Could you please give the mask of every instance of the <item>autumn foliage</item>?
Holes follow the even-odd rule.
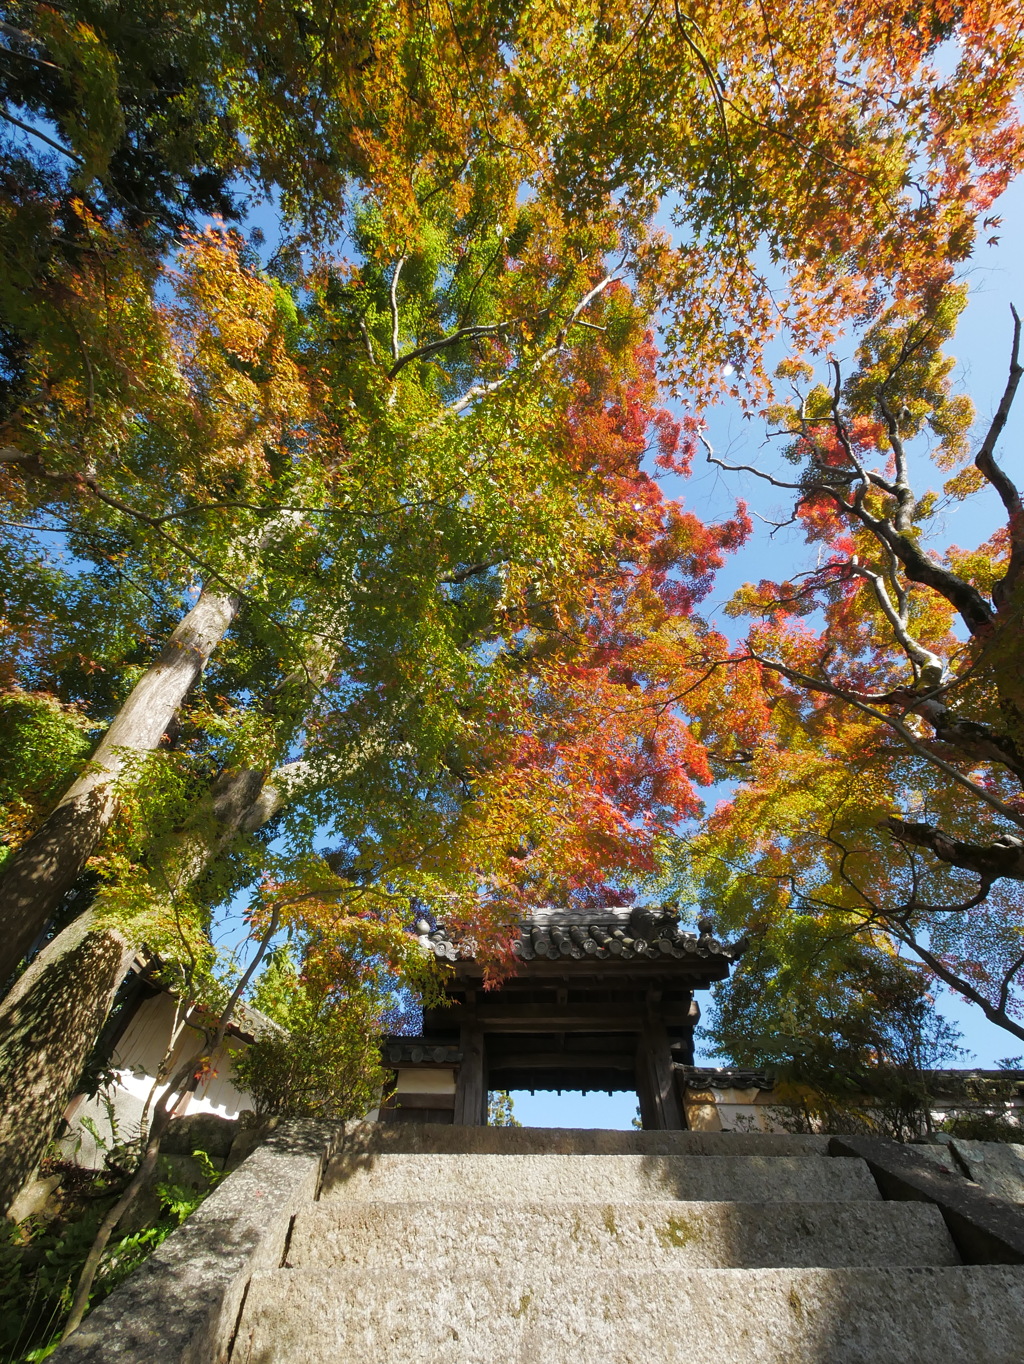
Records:
[[[934,897],[934,859],[991,889],[1007,878],[945,854],[980,811],[987,857],[1018,821],[1016,672],[1008,661],[1024,530],[992,449],[965,468],[967,414],[939,355],[958,305],[950,282],[1024,155],[1021,18],[1011,4],[677,6],[607,3],[299,5],[26,3],[5,22],[0,187],[0,460],[7,748],[31,779],[3,775],[7,871],[0,902],[15,959],[74,912],[55,881],[60,863],[98,892],[89,913],[165,963],[184,993],[216,989],[212,921],[237,894],[250,895],[253,933],[290,932],[303,968],[358,985],[361,961],[426,990],[404,932],[417,913],[435,913],[474,938],[498,975],[508,968],[509,926],[527,905],[616,901],[663,890],[675,867],[736,918],[786,912],[801,856],[842,923],[932,952],[913,927]],[[849,326],[869,327],[856,375],[830,374],[785,413],[795,514],[822,555],[812,573],[745,588],[732,607],[753,622],[739,643],[700,616],[721,565],[752,533],[744,505],[717,523],[660,490],[702,455],[700,406],[732,392],[751,412],[801,372],[799,360],[771,381],[765,351],[775,337],[819,355]],[[934,560],[919,543],[928,508],[901,472],[900,444],[929,425],[958,497],[987,479],[1007,504],[1007,531],[977,551]],[[163,733],[119,740],[98,823],[75,794],[85,754],[154,682],[154,662],[199,607],[213,605],[198,665],[170,698]],[[701,788],[741,774],[740,788],[680,852],[678,834],[701,818]],[[981,995],[1001,990],[998,951]]]
[[[976,446],[969,438],[974,408],[951,384],[952,359],[943,353],[965,299],[954,289],[922,313],[897,304],[866,333],[851,374],[832,364],[827,383],[810,384],[810,366],[785,364],[780,376],[793,384],[793,397],[770,415],[784,436],[791,475],[759,471],[773,488],[784,488],[817,564],[785,581],[751,582],[734,595],[728,611],[748,623],[742,650],[766,705],[764,732],[745,757],[736,792],[708,818],[686,857],[704,892],[778,946],[788,934],[812,938],[801,989],[831,978],[829,965],[856,941],[885,957],[906,954],[1016,1037],[1024,1036],[1020,1020],[1024,927],[1021,917],[1022,848],[1020,636],[1022,529],[1020,493],[997,456],[997,445],[1020,382],[1020,321],[1008,330],[1009,373],[1000,405]],[[987,487],[998,493],[1005,525],[974,551],[929,546],[940,512]],[[945,479],[941,491],[927,489],[929,455]]]

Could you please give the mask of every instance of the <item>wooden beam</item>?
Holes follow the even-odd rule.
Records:
[[[632,1071],[635,1063],[635,1056],[632,1049],[629,1054],[614,1052],[603,1054],[578,1053],[569,1051],[545,1052],[538,1051],[492,1052],[489,1056],[489,1062],[492,1069],[563,1068],[568,1070],[609,1069]]]
[[[704,988],[711,983],[728,977],[731,962],[723,957],[708,959],[697,957],[679,959],[662,957],[651,958],[637,957],[624,963],[619,957],[597,960],[589,956],[581,960],[564,957],[518,962],[516,976],[511,977],[509,984],[526,983],[532,980],[558,980],[573,988],[592,986],[619,988],[636,981],[646,985],[659,981],[666,988]],[[482,984],[483,972],[479,964],[472,961],[457,961],[454,965],[456,979],[474,985]]]
[[[455,1104],[455,1095],[450,1095],[434,1093],[407,1093],[403,1092],[392,1096],[384,1107],[389,1109],[404,1108],[452,1109]]]
[[[487,1086],[483,1031],[478,1025],[469,1024],[462,1027],[460,1033],[460,1047],[463,1057],[457,1076],[454,1121],[456,1125],[477,1126],[486,1125],[487,1107]]]
[[[498,1030],[512,1032],[562,1032],[583,1031],[606,1032],[638,1032],[649,1015],[639,1002],[630,1010],[620,1010],[614,1003],[584,1004],[571,1004],[561,1007],[554,1003],[516,1004],[514,998],[483,1002],[471,1009],[457,1006],[450,1009],[431,1011],[424,1021],[425,1032],[434,1027],[477,1025],[488,1031]],[[674,1005],[659,1016],[666,1025],[685,1026],[690,1022],[686,1005]]]
[[[655,1130],[683,1130],[686,1126],[684,1110],[676,1087],[668,1035],[665,1026],[659,1022],[651,1022],[644,1027],[638,1040],[636,1063],[637,1087],[643,1128]]]

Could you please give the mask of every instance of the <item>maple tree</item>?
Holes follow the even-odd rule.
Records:
[[[7,133],[0,190],[5,365],[0,466],[14,528],[61,536],[76,560],[70,571],[33,541],[5,550],[18,571],[10,618],[11,680],[29,681],[46,727],[20,712],[35,785],[19,793],[1,896],[11,966],[39,934],[90,858],[107,883],[94,908],[46,947],[6,1004],[7,1056],[14,1068],[45,1013],[66,1074],[54,1083],[51,1052],[36,1046],[38,1118],[14,1126],[39,1133],[135,942],[208,954],[208,914],[230,885],[281,870],[262,858],[253,832],[276,816],[304,854],[319,827],[333,831],[344,874],[308,906],[366,900],[368,934],[422,898],[477,934],[502,970],[502,924],[530,896],[628,893],[714,766],[676,709],[681,697],[753,734],[762,716],[678,646],[721,644],[691,613],[721,555],[745,535],[743,515],[715,528],[664,502],[638,464],[653,431],[668,467],[686,457],[653,401],[653,358],[641,338],[656,304],[667,310],[662,368],[698,396],[716,389],[726,360],[757,390],[763,345],[781,324],[808,345],[885,292],[916,299],[941,285],[1022,154],[1014,97],[1023,58],[1014,11],[996,4],[816,14],[595,6],[571,11],[550,3],[513,8],[374,6],[324,14],[317,5],[138,12],[115,5],[19,6],[3,30]],[[265,266],[203,215],[255,190],[278,198],[290,236]],[[75,773],[81,733],[100,738],[91,765]],[[54,1030],[53,1000],[67,996],[82,1012]],[[659,204],[672,214],[675,240],[651,229]],[[784,296],[764,278],[764,250],[787,284]],[[943,75],[937,50],[956,39],[956,67]]]
[[[883,935],[851,934],[834,921],[826,932],[817,914],[800,912],[777,919],[750,940],[741,968],[725,989],[720,988],[704,1035],[712,1050],[736,1065],[769,1072],[778,1105],[772,1117],[795,1130],[826,1132],[879,1131],[903,1142],[931,1130],[933,1102],[925,1072],[948,1064],[961,1056],[953,1027],[936,1013],[927,971],[891,954]]]
[[[131,490],[100,488],[105,522],[77,497],[77,479],[51,476],[22,514],[62,527],[138,610],[138,584],[193,565],[209,577],[184,625],[209,607],[203,647],[169,647],[133,681],[126,702],[66,661],[98,627],[103,670],[124,671],[124,638],[104,636],[102,620],[64,622],[35,654],[36,669],[53,668],[68,724],[79,725],[84,701],[115,711],[113,725],[62,803],[82,810],[76,868],[58,810],[16,852],[5,887],[25,885],[40,928],[56,890],[40,875],[41,855],[57,848],[64,887],[107,832],[107,847],[91,864],[107,881],[96,905],[45,949],[5,1005],[4,1064],[34,1077],[22,1090],[49,1113],[63,1091],[139,940],[163,958],[206,956],[207,905],[229,889],[215,867],[228,846],[286,810],[289,865],[324,827],[342,844],[345,877],[333,882],[335,901],[357,903],[360,941],[386,925],[392,944],[414,897],[464,924],[499,959],[510,916],[523,901],[651,868],[651,841],[695,804],[689,778],[702,775],[699,753],[676,721],[679,739],[643,753],[643,735],[620,718],[604,791],[579,797],[600,744],[577,697],[605,685],[618,662],[615,596],[667,613],[688,611],[722,548],[744,532],[740,523],[710,529],[664,500],[640,464],[652,429],[670,457],[677,435],[655,403],[654,355],[630,292],[580,263],[569,324],[586,303],[585,340],[568,350],[566,319],[549,321],[553,334],[503,340],[493,380],[476,337],[407,342],[403,323],[429,329],[444,242],[389,273],[315,265],[290,309],[281,287],[242,267],[239,243],[211,232],[187,245],[166,317],[177,366],[176,422],[141,420],[122,469]],[[481,307],[507,287],[521,308],[530,259],[474,292]],[[48,1130],[41,1110],[26,1124],[24,1107],[9,1112],[12,1140]],[[224,501],[208,502],[219,464],[232,485]],[[163,696],[170,682],[174,706],[153,716],[152,679]],[[89,988],[63,989],[67,971],[89,975]],[[176,710],[172,747],[152,753]],[[60,1056],[60,1079],[47,1059],[46,1035]],[[143,711],[148,739],[132,727],[132,709]],[[647,802],[649,828],[631,827]],[[174,593],[153,603],[164,619]],[[540,748],[531,735],[550,716]],[[275,465],[274,438],[290,457]],[[296,932],[321,931],[305,918]],[[448,285],[458,303],[459,271]]]
[[[482,192],[500,243],[522,185],[531,185],[549,256],[564,263],[589,235],[588,253],[622,246],[637,278],[676,309],[668,349],[703,387],[713,359],[727,356],[754,372],[776,308],[751,256],[759,234],[789,272],[794,328],[803,337],[827,334],[839,303],[847,311],[883,280],[907,291],[931,285],[967,247],[975,218],[1015,166],[1021,143],[1012,103],[1018,48],[1010,19],[994,8],[851,23],[838,38],[774,16],[722,19],[653,6],[638,27],[632,12],[580,13],[565,42],[560,15],[514,14],[493,27],[469,25],[469,45],[454,11],[437,27],[401,10],[326,27],[315,13],[214,14],[211,25],[180,28],[169,50],[176,80],[162,89],[164,122],[137,93],[154,85],[135,15],[86,9],[78,17],[31,9],[4,33],[10,45],[9,95],[62,135],[70,167],[62,177],[30,154],[35,130],[13,119],[24,138],[9,147],[11,185],[35,184],[31,213],[50,203],[51,228],[44,232],[15,192],[7,219],[14,270],[8,308],[16,350],[7,464],[35,479],[72,482],[113,506],[120,498],[102,477],[119,446],[117,427],[146,406],[170,421],[166,352],[152,295],[157,276],[148,229],[176,194],[181,213],[199,160],[282,191],[286,211],[303,218],[306,234],[338,224],[355,192],[376,206],[382,234],[369,252],[377,268],[392,269],[392,309],[408,240],[431,232],[418,195],[443,193],[464,207]],[[62,869],[66,878],[105,823],[111,808],[88,777],[58,808],[60,853],[39,843],[28,879],[39,888],[44,864],[54,892]],[[172,709],[235,614],[238,593],[205,593],[184,627],[192,660],[167,698]],[[424,359],[462,340],[503,339],[551,320],[543,306],[537,314],[464,324],[428,344]],[[152,163],[167,171],[149,211],[134,212],[120,176],[140,138]],[[694,239],[676,248],[644,227],[661,193]],[[927,63],[938,43],[955,32],[963,56],[949,79]],[[623,134],[645,109],[660,111],[653,154]],[[823,188],[818,157],[860,187],[847,199]],[[905,175],[923,154],[928,164],[915,183],[927,206],[910,211]],[[976,113],[950,138],[947,109],[971,95]],[[136,738],[143,751],[157,742],[161,707],[139,694],[154,732]],[[93,833],[78,835],[83,805],[97,797]],[[629,49],[687,60],[621,62]],[[831,126],[843,129],[835,155],[818,143]],[[739,55],[768,50],[770,76]],[[396,320],[392,335],[393,374],[417,356],[398,355]],[[40,258],[23,254],[27,237],[50,243]],[[903,97],[898,138],[891,125],[893,91]],[[697,120],[717,129],[717,140],[691,135]],[[862,129],[851,137],[854,88]],[[886,121],[872,129],[869,109],[887,110]],[[652,157],[660,176],[652,198],[648,170]],[[107,747],[132,748],[116,728]],[[849,75],[840,83],[827,77],[838,62]],[[152,364],[138,367],[139,342]],[[725,281],[729,303],[711,285]],[[200,88],[201,109],[185,92]],[[18,896],[13,866],[6,887]]]
[[[495,597],[507,634],[529,627],[534,599],[566,591],[559,580],[586,583],[590,566],[636,535],[644,506],[624,501],[636,469],[620,466],[616,483],[606,477],[611,460],[637,462],[644,449],[643,420],[624,447],[571,449],[568,374],[557,369],[567,331],[584,305],[607,322],[586,322],[591,351],[605,347],[605,377],[596,368],[590,384],[616,383],[615,368],[630,367],[630,336],[639,314],[626,292],[576,269],[580,301],[550,340],[530,336],[523,375],[507,365],[510,340],[502,339],[499,379],[459,387],[434,359],[496,331],[504,324],[462,327],[470,335],[425,342],[386,366],[374,353],[371,325],[397,347],[399,267],[389,280],[369,264],[358,294],[333,271],[311,277],[308,317],[282,308],[280,287],[239,271],[237,251],[213,233],[189,246],[179,286],[186,307],[169,309],[165,348],[183,346],[171,408],[136,420],[134,448],[121,466],[134,500],[108,485],[95,485],[106,523],[88,505],[78,524],[80,476],[46,469],[33,508],[102,556],[104,532],[128,542],[115,561],[130,574],[136,554],[144,574],[182,564],[206,574],[206,585],[156,660],[136,681],[87,769],[12,861],[4,882],[9,918],[21,895],[28,912],[21,942],[10,940],[10,965],[74,878],[117,810],[116,781],[132,755],[152,751],[245,602],[257,645],[274,653],[257,664],[265,707],[247,707],[255,731],[231,736],[224,748],[280,744],[304,709],[304,688],[325,688],[334,674],[355,713],[393,692],[408,713],[410,685],[424,709],[415,722],[427,742],[430,724],[452,724],[472,698],[474,673],[490,672],[465,649],[484,630],[494,633]],[[414,309],[417,267],[430,284],[444,256],[407,263],[402,286]],[[230,734],[231,721],[207,710],[192,717],[205,734]],[[329,730],[336,764],[355,723],[352,713]],[[288,326],[305,328],[301,371],[282,340]],[[198,477],[208,499],[218,474],[232,485],[226,498],[206,503],[195,494]],[[526,271],[505,268],[499,277],[522,301]],[[381,612],[396,580],[402,583],[401,611]],[[359,740],[382,727],[380,716],[362,715]],[[477,290],[477,305],[493,303],[494,290]],[[513,406],[518,440],[509,441],[509,406]],[[173,470],[179,501],[167,500]],[[566,457],[551,459],[560,440]],[[459,272],[450,287],[458,303]]]
[[[175,233],[213,211],[238,212],[247,194],[274,195],[303,238],[329,240],[345,229],[352,205],[368,195],[380,208],[396,260],[438,186],[482,187],[497,224],[512,224],[522,188],[559,224],[599,215],[614,225],[638,279],[659,292],[670,319],[665,338],[676,377],[705,393],[727,360],[754,381],[764,341],[785,321],[801,341],[827,338],[840,319],[864,310],[879,287],[914,294],[943,278],[969,253],[977,223],[1021,161],[1021,131],[1014,102],[1024,59],[1017,8],[996,0],[953,5],[691,7],[658,0],[639,13],[622,2],[565,6],[550,0],[516,6],[374,4],[325,12],[317,4],[163,8],[77,0],[60,8],[25,2],[9,7],[0,79],[6,109],[2,237],[8,267],[3,299],[10,388],[20,391],[25,349],[47,324],[58,351],[93,353],[89,342],[53,325],[63,308],[67,268],[85,276],[103,270],[103,255],[80,205],[124,242],[158,252]],[[674,241],[648,230],[660,205],[674,221]],[[765,250],[786,286],[768,278],[759,254]]]
[[[732,598],[728,611],[754,620],[746,639],[731,650],[765,707],[762,737],[734,746],[742,775],[734,795],[710,816],[692,850],[704,893],[776,937],[789,926],[816,924],[822,959],[853,935],[892,952],[906,951],[1000,1027],[1024,1038],[1020,1014],[1024,947],[1021,767],[1022,701],[1018,655],[1024,534],[1020,494],[999,458],[998,445],[1021,379],[1019,318],[1014,313],[1009,373],[996,413],[974,447],[970,439],[973,406],[951,386],[952,359],[943,354],[966,295],[949,289],[924,312],[897,305],[866,332],[849,376],[833,361],[828,382],[814,385],[809,365],[785,362],[795,395],[770,415],[783,434],[793,474],[753,470],[792,499],[792,516],[818,554],[817,565],[786,580],[748,584]],[[1006,521],[977,549],[932,545],[941,511],[986,489],[996,490]],[[930,456],[947,475],[942,491],[921,491]]]

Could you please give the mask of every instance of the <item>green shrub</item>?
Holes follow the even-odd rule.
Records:
[[[968,1110],[949,1115],[937,1125],[937,1129],[959,1138],[967,1140],[1019,1143],[1024,1142],[1024,1127],[1001,1114],[995,1114],[977,1110]]]
[[[254,1003],[278,1025],[278,1030],[265,1032],[247,1050],[234,1058],[238,1084],[249,1093],[258,1119],[274,1116],[338,1120],[362,1116],[378,1102],[384,1077],[379,1048],[382,1009],[372,991],[316,993],[301,980],[285,953],[277,955],[260,979]]]

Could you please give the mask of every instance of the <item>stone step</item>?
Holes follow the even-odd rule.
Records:
[[[544,1275],[548,1272],[648,1268],[905,1266],[958,1264],[959,1259],[938,1208],[921,1202],[769,1203],[708,1202],[590,1203],[562,1202],[502,1204],[363,1203],[334,1198],[296,1216],[288,1245],[287,1265],[294,1269],[340,1267],[403,1272],[417,1281],[422,1274],[460,1274],[468,1263]]]
[[[952,1268],[752,1269],[688,1269],[665,1272],[558,1271],[514,1276],[468,1260],[460,1277],[424,1273],[411,1278],[402,1266],[368,1276],[363,1269],[266,1271],[252,1278],[230,1364],[459,1364],[744,1364],[1020,1364],[1024,1337],[1024,1268],[1013,1266],[964,1266]]]
[[[879,1191],[864,1161],[851,1158],[811,1159],[787,1156],[496,1155],[386,1154],[354,1159],[346,1152],[329,1163],[321,1197],[390,1202],[423,1201],[450,1202],[546,1200],[618,1202],[655,1201],[830,1202],[854,1199],[879,1200]]]
[[[827,1156],[829,1136],[758,1133],[535,1128],[478,1127],[412,1123],[391,1124],[352,1122],[345,1124],[344,1150],[352,1154],[363,1151],[370,1153],[510,1154],[649,1155],[738,1155]]]

